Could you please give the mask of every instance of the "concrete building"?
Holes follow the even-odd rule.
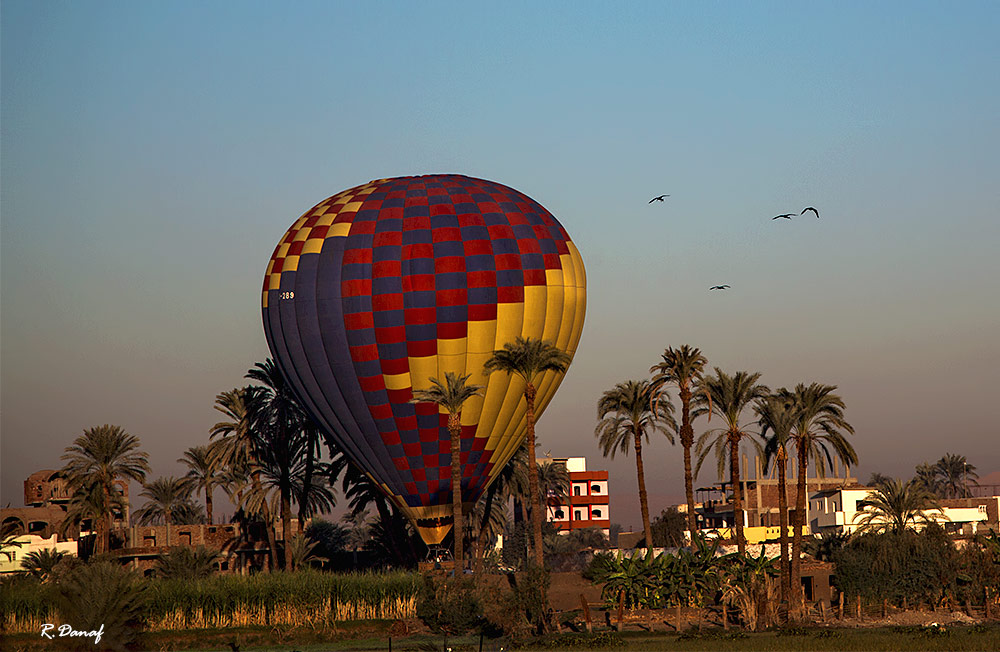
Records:
[[[779,524],[779,486],[776,467],[772,465],[768,474],[763,474],[761,457],[755,456],[751,467],[748,456],[742,455],[741,481],[743,508],[743,527],[759,529],[761,536],[768,536],[767,532],[772,529],[780,534]],[[734,526],[731,482],[724,481],[714,485],[698,488],[696,492],[696,513],[701,531],[727,530]],[[857,486],[857,479],[851,476],[849,467],[842,467],[836,459],[830,476],[806,476],[807,497],[815,492]],[[790,458],[786,472],[786,497],[789,510],[789,524],[794,516],[797,488],[797,475],[796,460]],[[810,504],[807,499],[805,524],[810,523]],[[684,514],[687,510],[686,505],[680,505],[676,508]]]
[[[865,499],[873,489],[868,487],[852,487],[815,492],[809,496],[810,528],[814,534],[835,533],[852,533],[858,530],[864,510],[859,508],[859,503]],[[942,508],[928,511],[927,517],[937,522],[952,536],[970,536],[990,530],[998,531],[998,514],[1000,510],[1000,496],[985,497],[939,501]]]
[[[546,520],[552,523],[563,533],[578,529],[591,528],[600,528],[606,536],[610,536],[609,483],[608,471],[587,471],[585,457],[573,457],[571,458],[549,458],[541,461],[561,462],[565,465],[570,477],[570,486],[568,502],[558,502],[550,499],[546,512]]]
[[[58,535],[52,534],[48,539],[32,534],[26,534],[13,539],[14,546],[4,550],[0,557],[0,575],[13,573],[22,571],[21,564],[24,559],[33,552],[38,552],[49,549],[65,553],[71,556],[77,556],[78,549],[76,540],[60,541]]]

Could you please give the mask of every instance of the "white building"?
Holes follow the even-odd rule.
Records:
[[[50,549],[76,557],[78,553],[78,543],[74,540],[60,542],[57,535],[53,534],[48,540],[36,535],[23,535],[16,538],[13,542],[21,545],[4,549],[0,557],[0,574],[7,574],[22,571],[21,563],[30,553]]]
[[[830,532],[847,533],[857,532],[865,511],[858,508],[859,503],[867,498],[872,488],[857,488],[828,490],[812,493],[809,498],[810,527],[813,534],[821,534]],[[950,533],[971,535],[989,526],[988,505],[981,499],[976,500],[981,504],[964,507],[946,507],[926,511],[927,518],[938,522]],[[1000,503],[1000,496],[992,498]]]

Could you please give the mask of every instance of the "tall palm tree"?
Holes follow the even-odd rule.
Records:
[[[943,490],[936,466],[925,462],[917,465],[915,469],[915,475],[914,479],[930,493],[935,496],[939,496],[943,494]],[[874,482],[869,482],[870,485],[876,485],[881,484],[892,479],[885,476],[883,476]]]
[[[225,416],[225,420],[216,423],[210,429],[210,438],[221,437],[209,443],[213,467],[227,480],[227,491],[232,499],[235,493],[236,504],[243,510],[243,494],[247,487],[243,479],[248,477],[254,494],[261,495],[265,493],[261,480],[261,470],[257,453],[261,444],[260,439],[252,427],[247,401],[251,386],[222,392],[216,396],[214,408]],[[267,500],[256,503],[261,512],[249,512],[262,519],[268,542],[267,571],[276,565],[277,545],[269,506]]]
[[[120,479],[143,482],[149,470],[147,453],[139,451],[139,440],[120,427],[107,424],[85,430],[66,451],[61,457],[66,463],[61,472],[67,479],[68,486],[74,491],[87,488],[99,491],[100,495],[95,552],[99,554],[109,549],[110,528],[116,494],[115,481]]]
[[[102,485],[99,481],[95,480],[79,486],[74,490],[67,505],[63,520],[59,527],[59,535],[65,537],[76,537],[87,521],[91,523],[91,527],[95,532],[95,547],[94,552],[98,554],[100,542],[104,539],[101,535],[101,522],[106,514],[123,515],[127,514],[128,504],[122,491],[116,486],[110,494],[106,494]]]
[[[304,529],[307,518],[314,513],[311,508],[317,501],[322,502],[315,494],[321,493],[328,494],[328,484],[317,482],[317,475],[323,475],[326,464],[320,461],[321,453],[320,445],[323,439],[322,431],[312,419],[307,417],[302,426],[302,445],[305,455],[301,468],[301,472],[294,481],[298,488],[297,495],[299,527]]]
[[[459,375],[446,371],[443,385],[437,378],[430,378],[430,388],[425,390],[414,389],[412,403],[426,402],[435,403],[448,413],[447,427],[450,437],[450,466],[452,497],[454,556],[455,568],[460,572],[464,568],[463,547],[464,531],[463,522],[463,506],[461,480],[461,412],[466,402],[474,396],[481,395],[482,386],[468,384],[469,375]]]
[[[739,554],[745,555],[746,544],[743,532],[743,519],[742,492],[740,476],[739,451],[741,441],[752,433],[740,421],[743,411],[755,401],[771,393],[768,387],[758,383],[761,373],[740,371],[731,376],[716,367],[713,376],[704,376],[699,384],[699,392],[695,400],[695,408],[692,414],[696,417],[705,414],[719,416],[724,422],[722,427],[706,431],[698,438],[697,445],[698,463],[695,471],[696,475],[710,451],[714,450],[717,462],[718,474],[722,476],[727,454],[730,468],[730,480],[733,492],[733,518]]]
[[[804,527],[807,495],[807,474],[810,459],[816,468],[819,476],[824,476],[827,468],[832,468],[834,455],[844,464],[857,465],[857,454],[843,433],[853,434],[854,430],[844,416],[845,405],[843,399],[835,393],[837,386],[813,383],[807,386],[799,382],[793,391],[784,390],[779,394],[793,403],[797,414],[795,424],[789,438],[796,448],[797,460],[797,483],[795,517],[793,527],[791,570],[791,583],[797,592],[801,586],[802,531]]]
[[[550,342],[518,336],[513,343],[506,343],[503,349],[495,350],[491,358],[485,363],[484,368],[487,373],[501,372],[520,377],[525,383],[524,395],[526,402],[526,445],[529,457],[529,468],[533,469],[537,467],[537,461],[535,453],[535,400],[537,391],[535,381],[538,376],[547,371],[564,373],[572,360],[571,356]],[[536,565],[541,568],[544,564],[542,534],[542,508],[538,489],[537,474],[529,474],[529,494],[532,507],[532,515],[534,558]]]
[[[758,424],[761,428],[761,435],[765,440],[765,466],[773,459],[778,471],[778,489],[781,563],[780,561],[781,600],[787,604],[789,600],[791,586],[790,579],[791,575],[789,555],[787,488],[787,449],[789,438],[797,417],[793,402],[781,396],[779,391],[779,395],[771,395],[757,402],[754,409],[758,416]]]
[[[252,432],[257,443],[256,451],[257,461],[263,466],[270,467],[269,475],[278,492],[280,517],[284,547],[284,569],[292,570],[293,560],[292,551],[288,544],[291,539],[291,508],[293,483],[292,474],[295,461],[302,452],[306,442],[303,433],[308,421],[307,415],[272,358],[268,358],[263,362],[256,363],[244,376],[261,384],[245,389],[247,413]]]
[[[695,540],[697,525],[694,502],[693,478],[691,452],[694,441],[694,434],[691,416],[692,392],[701,378],[707,361],[698,348],[683,344],[679,349],[667,348],[661,356],[662,361],[650,368],[654,395],[658,394],[658,390],[665,384],[676,384],[678,388],[681,410],[680,440],[683,450],[685,491],[687,504],[687,522],[692,544]]]
[[[599,422],[595,430],[604,456],[614,458],[616,451],[627,454],[631,444],[635,452],[640,504],[647,549],[652,549],[652,532],[649,514],[642,455],[642,439],[649,441],[649,431],[660,432],[673,444],[673,431],[677,428],[671,413],[675,409],[661,389],[661,401],[654,397],[651,384],[648,380],[630,380],[619,384],[612,389],[604,392],[599,400],[597,409]]]
[[[185,477],[193,489],[203,491],[205,495],[205,505],[206,519],[209,525],[213,523],[213,492],[220,480],[213,464],[209,446],[195,446],[187,449],[178,461],[188,466],[189,470]]]
[[[173,522],[172,515],[190,503],[192,486],[186,479],[170,476],[158,478],[149,483],[144,484],[140,496],[148,499],[141,509],[134,513],[140,524],[148,524],[163,521],[167,529],[166,545],[170,546],[170,527]]]
[[[969,478],[975,485],[978,478],[975,466],[968,463],[965,456],[947,453],[933,465],[934,471],[939,480],[945,498],[963,498],[972,496],[969,487]]]
[[[859,527],[857,532],[883,532],[888,531],[900,533],[907,529],[946,519],[933,495],[920,483],[914,479],[904,483],[897,479],[893,479],[873,489],[864,500],[857,503],[860,510],[855,517]]]

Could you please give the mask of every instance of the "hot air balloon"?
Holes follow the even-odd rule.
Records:
[[[367,473],[409,518],[427,544],[439,544],[451,527],[450,441],[446,415],[433,403],[410,403],[413,389],[429,389],[431,377],[443,380],[446,372],[471,375],[469,382],[486,387],[482,396],[470,398],[462,412],[461,455],[463,508],[468,511],[522,442],[526,427],[522,380],[507,374],[484,375],[483,365],[493,352],[519,336],[547,340],[573,356],[581,334],[585,311],[585,273],[581,256],[563,228],[547,210],[526,195],[498,183],[460,175],[431,175],[375,180],[329,197],[304,213],[283,235],[268,264],[263,287],[263,324],[272,356],[312,417],[353,463]],[[537,383],[537,415],[550,403],[562,376],[549,371]]]

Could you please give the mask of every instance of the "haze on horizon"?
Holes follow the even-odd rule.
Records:
[[[588,266],[588,315],[575,363],[539,425],[540,452],[588,458],[588,466],[611,471],[612,521],[638,524],[633,457],[602,460],[594,435],[597,397],[620,380],[644,377],[665,347],[691,343],[722,369],[760,371],[771,388],[815,381],[838,385],[853,425],[862,481],[873,471],[909,478],[915,465],[950,452],[965,455],[983,477],[1000,470],[997,422],[988,407],[1000,382],[1000,265],[996,252],[1000,237],[1000,75],[1000,5],[993,3],[690,4],[655,3],[471,6],[467,3],[139,3],[6,1],[0,7],[2,122],[0,221],[0,465],[0,504],[22,505],[22,481],[34,470],[60,467],[63,450],[86,428],[112,422],[140,437],[156,476],[183,472],[176,460],[187,447],[207,443],[215,394],[244,384],[245,370],[268,355],[258,305],[264,269],[277,240],[304,209],[339,191],[375,178],[441,172],[468,174],[510,185],[539,201],[564,224]],[[651,512],[682,500],[681,449],[655,439],[645,450]],[[769,219],[816,206],[822,218]],[[714,470],[704,470],[698,484],[715,482]]]

